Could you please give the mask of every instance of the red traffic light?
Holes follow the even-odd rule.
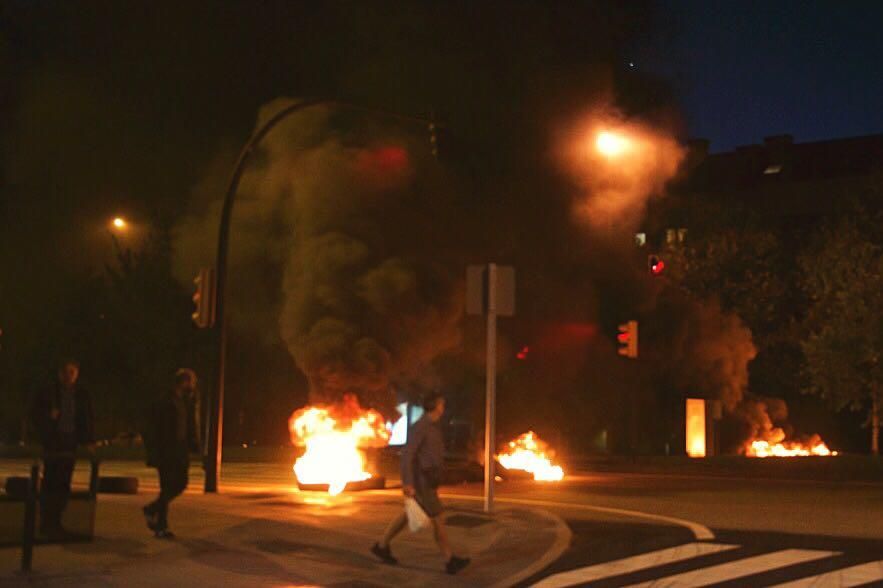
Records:
[[[516,358],[520,360],[524,360],[526,359],[529,352],[529,346],[525,346],[516,354]]]
[[[617,340],[619,344],[618,353],[629,358],[638,358],[638,322],[632,320],[618,326]]]
[[[650,273],[654,276],[658,276],[662,274],[666,266],[664,261],[660,257],[656,255],[649,255],[648,258],[648,266]]]

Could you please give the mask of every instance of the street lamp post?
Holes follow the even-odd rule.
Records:
[[[306,99],[287,106],[275,114],[254,132],[241,151],[230,178],[221,213],[216,260],[216,322],[214,328],[217,357],[214,372],[214,395],[209,400],[209,428],[204,457],[205,480],[204,489],[206,493],[217,493],[220,475],[222,455],[224,389],[227,334],[227,319],[225,295],[226,290],[230,224],[234,202],[243,171],[257,145],[273,128],[290,115],[310,107],[321,105],[331,105],[405,121],[433,124],[431,119],[416,117],[328,99]]]

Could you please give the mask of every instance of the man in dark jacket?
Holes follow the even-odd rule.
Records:
[[[59,365],[57,384],[38,393],[32,408],[32,419],[43,449],[43,478],[41,490],[41,531],[52,539],[65,535],[61,523],[61,517],[69,498],[77,446],[84,445],[90,448],[94,447],[94,423],[91,398],[87,391],[77,386],[80,364],[72,359],[65,359]]]
[[[199,450],[199,441],[195,407],[195,400],[197,381],[196,375],[191,369],[179,369],[176,374],[174,390],[154,404],[151,411],[151,421],[147,437],[147,465],[158,469],[160,485],[160,493],[158,498],[143,508],[144,515],[148,526],[154,532],[156,537],[169,539],[175,536],[168,528],[168,505],[187,488],[190,452]]]
[[[406,445],[401,458],[401,470],[403,493],[406,497],[414,498],[431,520],[437,544],[446,561],[446,571],[450,574],[455,574],[470,563],[470,559],[454,556],[448,542],[446,529],[441,516],[443,509],[437,491],[442,475],[445,451],[442,431],[440,422],[445,410],[445,398],[438,394],[432,394],[424,400],[424,415],[409,430]],[[382,539],[372,547],[372,553],[386,563],[393,565],[398,562],[391,552],[390,543],[406,526],[408,521],[406,513],[402,512],[389,525]]]

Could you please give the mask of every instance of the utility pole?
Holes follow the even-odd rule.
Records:
[[[491,262],[487,268],[487,288],[488,296],[487,305],[486,382],[485,457],[484,480],[484,511],[488,513],[492,511],[494,494],[495,470],[496,381],[497,327],[497,300],[497,265]]]
[[[486,395],[484,473],[484,511],[490,513],[493,509],[495,474],[496,385],[497,335],[497,316],[513,316],[515,308],[515,284],[514,269],[510,266],[500,266],[493,263],[480,266],[468,266],[467,271],[467,298],[466,309],[468,314],[486,315],[487,336],[486,347]]]

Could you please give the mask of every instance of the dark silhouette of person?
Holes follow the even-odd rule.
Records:
[[[43,449],[43,478],[40,495],[40,531],[52,540],[58,540],[67,535],[61,524],[61,519],[69,498],[77,448],[80,444],[94,450],[94,420],[91,397],[86,390],[78,386],[80,367],[76,360],[65,359],[59,363],[57,380],[54,385],[40,391],[36,397],[32,409],[32,419]]]
[[[168,529],[168,510],[170,502],[184,492],[188,484],[188,474],[191,452],[199,451],[199,440],[195,407],[197,380],[196,374],[190,369],[182,368],[176,372],[174,388],[155,403],[151,410],[149,428],[145,437],[147,452],[147,465],[157,468],[160,482],[159,498],[142,508],[149,529],[153,531],[157,538],[170,539],[176,536]]]

